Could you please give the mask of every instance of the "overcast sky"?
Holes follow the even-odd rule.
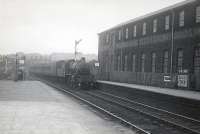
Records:
[[[184,0],[0,0],[0,54],[14,53],[21,51],[27,53],[37,52],[42,53],[48,54],[54,52],[74,52],[74,41],[80,39],[84,40],[79,44],[78,51],[85,53],[98,53],[98,38],[97,33],[114,26],[120,23],[159,9],[174,4]]]

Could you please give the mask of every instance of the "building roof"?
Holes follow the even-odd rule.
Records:
[[[130,20],[123,23],[121,23],[115,26],[103,31],[98,34],[100,34],[104,32],[108,31],[112,29],[126,25],[136,21],[138,21],[149,17],[155,15],[168,11],[176,8],[182,6],[186,5],[190,3],[192,3],[198,0],[185,0],[185,1],[177,3],[177,4],[172,5],[165,8],[163,8],[159,10],[152,12],[142,16],[138,17],[135,18]]]

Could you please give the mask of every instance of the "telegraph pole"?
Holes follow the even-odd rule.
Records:
[[[80,40],[76,41],[78,40],[75,40],[75,62],[77,60],[77,56],[76,58],[77,54],[77,46],[82,40],[81,38]]]

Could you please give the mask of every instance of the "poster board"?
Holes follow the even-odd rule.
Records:
[[[184,74],[180,75],[178,75],[178,87],[188,87],[189,82],[188,81],[188,75]]]

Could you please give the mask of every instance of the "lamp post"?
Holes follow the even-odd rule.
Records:
[[[75,40],[75,60],[76,62],[77,50],[77,46],[82,40],[81,38],[80,40],[76,41],[78,40]]]

